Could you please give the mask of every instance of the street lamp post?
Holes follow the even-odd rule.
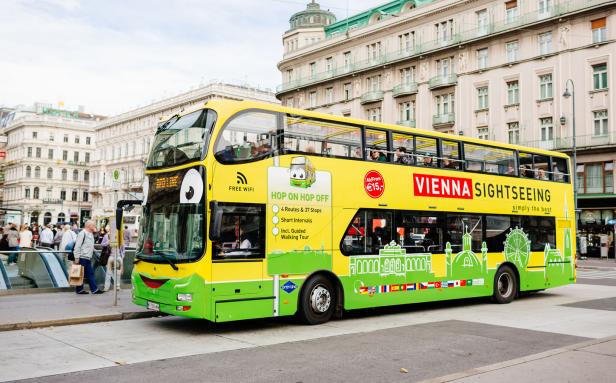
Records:
[[[574,190],[574,217],[577,213],[578,208],[576,179],[577,171],[577,161],[576,156],[577,152],[576,143],[576,130],[575,107],[575,89],[573,80],[567,79],[565,86],[565,91],[562,96],[567,99],[570,97],[572,98],[572,146],[573,168],[570,172],[570,176],[572,179]],[[571,93],[569,90],[569,83],[571,86]]]

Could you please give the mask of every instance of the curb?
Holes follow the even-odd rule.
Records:
[[[560,354],[585,348],[594,345],[616,340],[616,336],[610,336],[610,337],[594,339],[575,344],[564,346],[558,348],[535,354],[529,355],[514,359],[493,364],[466,370],[439,377],[426,379],[419,382],[420,383],[444,383],[453,381],[502,369],[526,363],[537,360],[551,357]]]
[[[616,268],[616,263],[613,267],[597,266],[578,266],[577,269],[580,270],[591,270],[610,271],[614,271]]]
[[[127,312],[123,313],[102,315],[87,317],[61,319],[45,321],[13,323],[5,324],[0,324],[0,332],[50,327],[55,327],[72,325],[105,322],[148,318],[166,316],[166,314],[152,311],[144,311],[142,312]]]

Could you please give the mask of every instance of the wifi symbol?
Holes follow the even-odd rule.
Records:
[[[237,172],[237,177],[236,175],[237,180],[237,184],[248,184],[247,178],[246,177],[243,173],[239,172]]]

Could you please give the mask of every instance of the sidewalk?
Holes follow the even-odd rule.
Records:
[[[77,295],[73,292],[60,292],[40,294],[29,294],[0,296],[0,331],[6,331],[31,328],[68,325],[149,317],[161,315],[160,313],[152,312],[133,304],[131,300],[131,291],[129,289],[118,292],[118,306],[113,306],[113,291],[100,295]]]
[[[461,383],[484,382],[509,382],[513,383],[524,382],[613,382],[616,375],[616,337],[610,337],[585,342],[495,364],[460,372],[437,378],[426,380],[420,383],[439,383],[450,382]]]
[[[577,262],[577,267],[585,269],[605,269],[609,270],[615,268],[616,268],[616,262],[613,258],[607,259],[589,258],[584,260],[578,259]]]

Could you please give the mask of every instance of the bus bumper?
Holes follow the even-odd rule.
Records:
[[[131,277],[132,283],[132,299],[134,304],[145,307],[153,311],[159,311],[166,314],[195,318],[202,318],[209,319],[208,296],[204,280],[199,276],[195,274],[184,278],[169,278],[158,276],[155,277],[147,274],[134,271]]]

